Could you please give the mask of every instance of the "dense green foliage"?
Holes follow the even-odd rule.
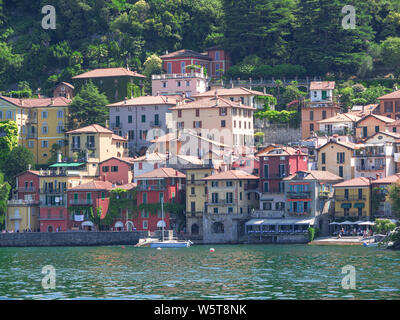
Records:
[[[6,211],[7,211],[7,202],[9,198],[9,194],[11,189],[11,186],[5,181],[4,180],[4,176],[1,172],[0,175],[0,229],[2,229],[4,224]]]
[[[233,77],[289,77],[307,75],[325,75],[329,73],[339,77],[351,75],[366,77],[371,75],[398,72],[400,21],[400,5],[398,0],[354,0],[350,3],[344,0],[70,0],[54,0],[50,3],[56,8],[56,29],[42,29],[41,24],[42,17],[41,8],[49,3],[44,0],[37,1],[25,0],[1,0],[0,5],[0,91],[14,91],[20,81],[26,80],[34,93],[40,87],[42,94],[49,94],[55,82],[70,81],[72,76],[92,68],[103,67],[128,66],[141,72],[145,71],[143,64],[152,53],[158,55],[184,48],[201,51],[210,46],[221,44],[229,50],[235,65],[230,72]],[[342,29],[342,20],[346,14],[340,11],[348,3],[356,8],[356,29]],[[259,60],[256,66],[247,60]]]
[[[15,121],[8,120],[6,121],[1,121],[0,124],[0,169],[2,170],[4,167],[4,165],[7,160],[9,156],[11,151],[18,145],[18,127]]]
[[[377,219],[375,220],[375,224],[373,227],[374,232],[379,233],[383,233],[385,234],[395,229],[396,228],[396,224],[392,222],[388,219]]]
[[[390,185],[388,189],[388,193],[389,201],[391,202],[392,212],[399,217],[400,217],[400,183],[395,183],[391,185]]]
[[[90,81],[85,85],[83,86],[78,94],[74,98],[72,102],[69,107],[69,120],[68,127],[72,129],[89,125],[93,124],[97,124],[105,126],[109,111],[106,105],[108,104],[108,100],[104,93],[100,93],[97,87]]]
[[[12,150],[7,158],[7,165],[4,166],[3,171],[5,176],[5,180],[14,188],[16,183],[15,180],[16,175],[29,169],[29,164],[32,168],[34,165],[34,155],[30,150],[23,146],[17,146]]]

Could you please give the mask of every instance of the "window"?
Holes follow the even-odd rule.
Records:
[[[345,153],[343,152],[337,152],[337,162],[338,164],[342,164],[345,163]],[[325,164],[324,162],[323,164]]]
[[[321,155],[321,162],[322,164],[326,164],[326,155],[327,154],[323,153]]]
[[[310,111],[310,120],[314,120],[314,111]]]
[[[143,223],[143,229],[148,229],[148,221],[144,220]]]
[[[57,140],[57,144],[61,147],[65,146],[64,145],[64,140]]]
[[[226,116],[227,114],[227,108],[226,107],[224,108],[220,108],[219,111],[219,115],[222,116]]]
[[[215,60],[220,60],[220,53],[221,52],[217,51],[215,53]]]
[[[226,127],[226,121],[225,120],[221,120],[221,127]]]
[[[168,74],[171,74],[172,72],[172,64],[173,63],[169,62],[167,64],[167,70]]]
[[[47,148],[48,146],[48,141],[46,140],[42,140],[41,146],[43,147],[41,148]]]
[[[196,128],[201,128],[202,126],[202,121],[194,121],[193,123],[193,127]]]
[[[375,133],[379,132],[379,126],[375,126]]]
[[[386,112],[391,113],[393,112],[393,102],[391,101],[385,101],[384,104],[384,110],[385,114]]]
[[[48,132],[48,128],[45,124],[43,127],[42,125],[42,134],[47,134]]]
[[[181,118],[182,116],[182,110],[178,110],[178,117]]]
[[[102,172],[109,172],[109,166],[103,166],[102,168]]]
[[[270,202],[263,202],[263,210],[272,210],[272,203]]]
[[[220,74],[220,70],[219,72],[220,66],[220,64],[216,64],[215,66],[216,74],[218,77]]]
[[[194,213],[195,213],[196,209],[196,202],[191,202],[191,212]]]
[[[181,81],[177,81],[177,87],[181,87]]]
[[[280,181],[279,184],[279,192],[282,193],[285,191],[285,183],[282,181]]]
[[[264,164],[264,178],[268,178],[269,176],[269,166],[268,164]]]
[[[311,132],[315,131],[314,130],[314,124],[311,124],[309,125],[310,131]]]
[[[141,122],[144,123],[146,122],[146,115],[141,115]]]
[[[47,119],[48,117],[48,112],[46,111],[42,111],[41,115],[42,117],[42,119]]]
[[[339,176],[342,177],[343,177],[343,166],[339,166]]]
[[[128,140],[134,140],[134,130],[128,130]]]
[[[181,73],[185,73],[186,69],[184,60],[182,63],[181,61]]]
[[[350,190],[346,189],[344,191],[344,196],[347,201],[349,197],[349,191]]]
[[[138,165],[139,170],[142,170],[143,168],[143,163],[141,162],[139,162]]]
[[[322,119],[326,119],[326,112],[324,109],[322,112]]]
[[[12,119],[13,117],[13,112],[11,111],[6,111],[6,118],[8,119]]]
[[[212,193],[212,203],[218,203],[218,193]]]
[[[191,195],[195,195],[195,188],[193,187],[191,187]]]
[[[195,109],[195,113],[196,117],[199,117],[200,115],[200,110],[199,109]]]
[[[228,187],[232,187],[233,186],[233,182],[231,181],[226,181],[226,186]]]
[[[0,111],[0,119],[4,118],[3,117],[3,111]]]
[[[118,166],[111,166],[111,172],[118,172]]]
[[[362,189],[358,189],[358,199],[361,200],[363,199],[363,190]]]
[[[218,181],[212,181],[211,183],[212,187],[218,187]]]
[[[128,123],[132,123],[132,115],[128,115]]]
[[[227,192],[226,195],[226,203],[230,203],[229,204],[233,203],[233,193],[231,192]]]
[[[60,121],[59,120],[58,125],[56,129],[57,133],[63,133],[64,131],[64,126],[62,121]]]
[[[190,85],[190,81],[186,81],[186,86],[189,87]]]
[[[142,196],[142,203],[145,204],[147,203],[147,193],[143,193]]]
[[[162,87],[165,88],[167,87],[167,82],[162,82]]]
[[[73,144],[72,148],[75,149],[80,149],[80,136],[72,136],[72,144]]]
[[[28,141],[28,148],[34,148],[34,141]]]
[[[263,191],[264,192],[269,192],[269,183],[268,182],[264,182],[263,188],[264,186]]]

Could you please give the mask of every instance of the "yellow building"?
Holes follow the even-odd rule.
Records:
[[[58,144],[62,147],[60,151],[64,156],[68,152],[65,143],[65,134],[64,129],[66,125],[68,113],[68,106],[71,100],[63,97],[49,98],[35,98],[23,99],[6,97],[2,96],[0,99],[0,121],[9,120],[13,120],[17,122],[19,138],[18,141],[20,145],[27,147],[34,155],[35,164],[47,164],[51,155],[50,150],[53,144]]]
[[[358,219],[367,218],[371,217],[370,210],[371,180],[367,178],[363,177],[348,180],[334,185],[335,213],[335,218],[346,218],[350,217]]]
[[[347,180],[354,178],[355,172],[354,150],[359,149],[359,145],[349,142],[344,142],[334,139],[316,149],[318,154],[317,170],[322,171],[328,171],[334,174]]]
[[[113,157],[120,158],[128,157],[128,139],[116,135],[110,130],[99,125],[96,124],[73,130],[67,132],[69,145],[68,155],[72,158],[81,158],[88,163],[88,171],[89,175],[99,175],[98,164],[103,161]]]
[[[188,233],[192,236],[197,236],[202,237],[203,233],[203,213],[205,209],[205,204],[207,200],[207,190],[206,183],[203,179],[208,176],[211,176],[213,171],[213,165],[202,165],[200,166],[193,166],[185,170],[186,178],[186,224]]]
[[[39,202],[30,200],[9,200],[8,205],[6,219],[6,230],[15,232],[17,231],[21,232],[25,230],[38,231],[39,227]]]

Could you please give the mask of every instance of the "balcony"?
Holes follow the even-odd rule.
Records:
[[[155,122],[157,121],[150,121],[150,126],[153,127],[160,127],[162,126],[162,122],[160,121]]]
[[[251,214],[252,218],[283,218],[284,214],[284,210],[280,211],[260,210],[256,210]]]
[[[37,133],[35,132],[36,133],[28,132],[27,137],[25,138],[30,139],[37,139]]]
[[[360,217],[358,211],[349,211],[346,215],[344,211],[335,211],[334,213],[336,217],[343,217],[347,218],[352,217]],[[367,216],[367,211],[363,210],[362,212],[362,216]]]
[[[41,221],[45,220],[52,221],[63,221],[65,219],[64,215],[59,215],[61,216],[40,216],[39,219]]]
[[[19,214],[15,214],[11,216],[10,215],[9,220],[13,221],[14,220],[21,220],[22,218]]]
[[[141,184],[137,187],[139,191],[150,191],[165,190],[166,188],[166,184],[154,185]]]
[[[37,200],[29,200],[17,199],[13,199],[8,201],[8,205],[38,205],[39,203],[39,201]]]
[[[111,129],[122,129],[122,123],[111,123]]]
[[[374,166],[370,166],[364,165],[365,166],[358,165],[357,167],[356,165],[356,170],[359,171],[381,171],[385,170],[385,165]]]
[[[85,145],[87,149],[91,150],[95,150],[96,148],[94,143],[86,143]]]
[[[35,192],[36,190],[36,188],[34,187],[18,187],[18,192]]]
[[[232,203],[228,203],[224,200],[220,200],[216,201],[213,201],[205,203],[208,205],[215,206],[233,205],[233,201]]]
[[[73,144],[75,145],[71,145],[71,149],[73,152],[77,152],[81,151],[81,149],[80,144]]]
[[[311,208],[308,208],[308,209],[301,211],[303,212],[289,211],[289,210],[288,208],[287,214],[291,216],[300,217],[302,217],[307,216],[311,214]]]
[[[152,80],[163,80],[172,79],[191,78],[195,77],[198,78],[207,78],[201,73],[194,72],[192,73],[186,73],[172,74],[168,74],[152,75]]]
[[[335,195],[335,200],[340,201],[358,200],[363,201],[361,200],[366,200],[366,196],[364,195],[360,197],[357,195],[350,195],[346,197],[343,195],[337,195],[336,197]]]
[[[93,203],[93,199],[72,199],[74,200],[69,200],[69,204],[72,205],[92,205]]]
[[[286,176],[285,173],[271,173],[273,174],[269,174],[266,176],[260,178],[263,179],[267,179],[265,180],[272,179],[282,179]]]
[[[311,197],[311,191],[296,192],[290,191],[288,192],[287,193],[287,197],[291,199],[307,199]]]
[[[66,202],[62,201],[56,202],[50,202],[40,201],[40,207],[65,207]]]
[[[44,194],[64,194],[68,191],[67,190],[62,188],[60,189],[57,188],[53,189],[47,189],[39,188],[39,193]]]
[[[29,117],[26,119],[26,124],[37,124],[38,122],[37,118]]]
[[[259,188],[258,183],[248,183],[250,184],[246,184],[245,183],[244,188],[245,191],[256,190],[258,191]]]

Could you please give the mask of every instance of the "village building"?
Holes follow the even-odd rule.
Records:
[[[53,91],[53,97],[64,97],[68,99],[73,99],[74,95],[74,91],[75,87],[71,84],[66,82],[61,82],[57,85],[56,85]]]
[[[195,72],[192,70],[188,73],[178,73],[168,74],[152,75],[152,96],[165,95],[177,95],[188,98],[194,95],[196,95],[207,91],[208,85],[208,81],[207,77],[204,73],[202,67],[199,72]]]
[[[318,121],[319,127],[319,134],[325,134],[330,136],[334,134],[343,135],[354,135],[355,123],[361,119],[360,117],[351,113],[341,113],[329,118]]]
[[[122,158],[112,157],[99,163],[99,173],[100,179],[104,181],[108,181],[116,185],[124,185],[133,182],[134,158]]]
[[[388,198],[388,189],[391,185],[400,181],[400,174],[396,172],[396,174],[375,180],[371,180],[371,215],[375,218],[384,218],[386,219],[393,218],[396,216],[392,209],[392,205]]]
[[[258,181],[258,177],[241,170],[230,170],[209,176],[203,179],[207,184],[207,193],[205,210],[203,216],[203,241],[215,243],[221,242],[223,243],[236,242],[243,236],[245,231],[244,226],[254,209],[258,207],[258,194],[254,192],[257,188]]]
[[[380,101],[379,105],[380,106],[375,109],[374,113],[380,115],[390,118],[394,120],[399,120],[400,118],[400,90],[398,90],[391,93],[382,96],[378,98],[376,98]]]
[[[177,97],[159,96],[143,96],[122,101],[108,105],[110,112],[110,128],[118,135],[128,137],[128,144],[131,151],[138,151],[142,148],[148,148],[152,140],[164,135],[172,130],[172,116],[169,108],[176,105]]]
[[[355,137],[357,141],[363,141],[367,138],[370,137],[376,133],[381,131],[385,131],[385,128],[396,121],[392,119],[381,115],[377,115],[372,113],[357,121],[355,125],[356,126],[355,133]]]
[[[334,117],[340,111],[340,107],[337,105],[335,97],[332,95],[335,88],[335,81],[323,81],[321,82],[311,82],[309,90],[310,94],[310,102],[303,106],[301,112],[301,135],[302,139],[306,139],[319,129],[319,121]]]
[[[371,199],[370,200],[371,190],[371,178],[359,177],[336,184],[333,186],[334,190],[335,208],[334,219],[347,218],[357,218],[357,220],[365,219],[369,219],[371,215],[370,205]]]
[[[143,79],[147,77],[134,71],[124,68],[118,67],[120,68],[101,68],[92,70],[73,77],[72,78],[75,82],[78,91],[82,86],[90,81],[98,87],[99,91],[105,94],[110,102],[115,102],[123,100],[126,98],[131,98],[143,95]]]

